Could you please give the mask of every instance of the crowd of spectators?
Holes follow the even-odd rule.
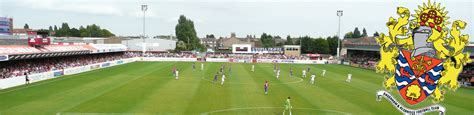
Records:
[[[360,52],[362,53],[355,53],[348,56],[350,57],[345,57],[345,59],[343,59],[348,61],[355,66],[361,67],[364,68],[374,68],[376,64],[380,59],[380,57],[375,53],[364,53]]]
[[[0,79],[8,78],[12,77],[21,76],[25,74],[25,73],[30,74],[45,72],[53,70],[58,70],[66,68],[75,67],[103,62],[117,60],[125,58],[133,57],[135,55],[129,53],[118,52],[120,53],[113,53],[93,54],[85,55],[67,56],[61,57],[41,58],[37,59],[17,60],[2,62],[0,62]]]
[[[462,74],[474,76],[474,64],[469,64],[465,66],[464,65],[463,71],[460,73]]]
[[[195,58],[196,56],[195,54],[189,53],[170,53],[154,52],[147,52],[143,55],[142,53],[137,53],[144,56],[142,57],[154,57],[169,58]]]
[[[368,64],[379,61],[380,59],[380,57],[375,54],[370,55],[372,54],[360,53],[355,53],[357,54],[352,54],[349,59],[349,60],[351,63],[360,64],[365,65],[363,64]]]
[[[206,54],[206,57],[209,58],[227,58],[231,57],[227,54],[221,53],[210,53]]]
[[[91,54],[85,55],[67,56],[61,57],[41,58],[37,59],[15,60],[10,61],[0,62],[0,79],[24,75],[24,73],[32,74],[36,73],[45,72],[53,70],[58,70],[66,68],[75,67],[92,64],[134,57],[152,57],[175,58],[196,58],[196,54],[190,53],[170,53],[148,52],[144,54],[140,52],[120,52],[116,53]],[[222,58],[245,59],[289,59],[308,60],[310,57],[302,55],[300,56],[288,56],[281,54],[237,54],[215,53],[208,53],[203,57],[210,58]],[[357,53],[350,56],[348,60],[352,63],[361,65],[362,66],[374,66],[376,62],[380,61],[379,56],[375,55],[370,55],[366,53]],[[463,68],[461,74],[471,76],[469,75],[474,75],[474,65],[468,65]]]
[[[217,54],[211,53],[213,54],[206,54],[206,57],[209,58],[225,58],[242,59],[290,59],[303,60],[307,60],[311,59],[309,57],[304,55],[296,56],[289,56],[282,54],[225,54],[215,53]]]
[[[309,57],[304,55],[294,56],[289,55],[277,54],[257,54],[253,56],[255,57],[253,58],[262,59],[288,59],[303,60],[307,60],[311,59]]]

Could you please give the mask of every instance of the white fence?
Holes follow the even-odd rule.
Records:
[[[326,64],[329,62],[326,60],[301,60],[285,59],[257,59],[257,63],[285,63],[302,64]]]
[[[225,58],[206,58],[206,62],[228,62],[245,63],[254,63],[252,62],[261,63],[285,63],[302,64],[326,64],[330,61],[326,60],[303,60],[285,59],[255,59],[257,60],[249,59],[243,59]]]
[[[229,58],[206,58],[206,62],[229,62]]]
[[[78,67],[68,68],[61,70],[50,71],[41,73],[32,74],[28,76],[31,83],[36,82],[54,78],[63,76],[64,75],[69,75],[76,74],[93,70],[103,68],[114,66],[137,61],[171,61],[194,62],[199,60],[196,58],[167,58],[145,57],[135,57],[137,58],[132,58],[112,61],[94,64],[83,66]],[[325,64],[329,62],[326,60],[301,60],[279,59],[258,59],[254,60],[250,59],[244,59],[222,58],[206,58],[206,62],[229,62],[246,63],[250,63],[254,62],[259,63],[282,63],[305,64]],[[4,79],[0,79],[0,89],[4,89],[13,87],[25,84],[26,78],[25,76],[20,76],[16,77],[8,78]]]
[[[117,65],[119,65],[136,61],[140,58],[128,58],[130,59],[125,59],[112,61],[95,64],[88,65],[84,66],[69,68],[68,68],[61,70],[49,71],[47,72],[39,73],[28,75],[28,77],[31,83],[45,80],[63,76],[64,75],[70,75],[85,72],[96,69],[109,67]],[[8,78],[4,79],[0,79],[0,89],[4,89],[13,87],[25,84],[26,80],[26,76],[20,76],[16,77]]]
[[[189,62],[193,62],[197,61],[197,58],[170,58],[154,57],[144,57],[140,60],[143,61],[180,61]]]

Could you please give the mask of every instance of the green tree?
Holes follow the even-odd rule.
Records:
[[[313,43],[314,44],[313,53],[326,54],[330,53],[329,52],[329,46],[327,40],[322,38],[317,38],[319,39],[315,39]]]
[[[187,48],[186,47],[186,43],[185,43],[182,41],[178,41],[176,45],[175,51],[179,51],[177,52],[181,51],[185,51]]]
[[[56,32],[56,36],[61,37],[67,36],[71,36],[70,33],[70,29],[68,24],[66,23],[62,23],[61,28],[60,28],[56,31],[54,32]]]
[[[27,24],[25,24],[24,27],[24,29],[29,29],[29,25]]]
[[[215,38],[214,34],[209,34],[211,35],[206,35],[206,38]]]
[[[64,37],[65,36],[71,36],[70,32],[70,28],[68,24],[69,23],[62,23],[61,29],[60,29]]]
[[[56,25],[54,25],[54,27],[53,31],[58,31],[58,29]]]
[[[66,36],[71,37],[110,37],[115,36],[113,33],[106,29],[101,29],[101,27],[95,24],[89,25],[88,25],[85,27],[81,25],[79,28],[75,28],[69,29],[70,28],[68,24],[66,23],[62,23],[61,28],[58,29],[56,25],[55,24],[54,29],[52,29],[55,33],[55,36],[62,37]],[[51,29],[52,28],[50,25],[50,31]]]
[[[75,37],[79,37],[80,35],[80,31],[77,29],[76,28],[72,28],[69,33],[70,33],[70,36]]]
[[[274,47],[276,45],[274,39],[271,35],[265,33],[264,32],[261,36],[260,40],[263,46],[263,47],[267,48]]]
[[[103,29],[101,30],[101,34],[102,36],[100,37],[107,37],[116,36],[108,30],[107,29]]]
[[[345,34],[344,37],[345,38],[354,38],[353,32],[349,32]]]
[[[362,36],[357,26],[354,30],[352,38],[353,37],[354,38],[358,38]]]
[[[49,34],[49,36],[51,36],[53,32],[53,30],[52,26],[49,26],[48,32]]]
[[[337,53],[338,40],[338,36],[334,36],[330,37],[327,37],[327,41],[329,46],[329,54],[334,55],[338,54]]]
[[[87,29],[85,28],[83,27],[85,26],[81,26],[79,27],[80,37],[89,37],[90,35]]]
[[[367,37],[368,36],[367,33],[366,29],[364,28],[363,27],[363,32],[361,37]]]
[[[314,46],[312,38],[309,37],[309,36],[306,36],[298,38],[301,40],[301,49],[302,53],[314,53]]]
[[[282,42],[277,43],[275,46],[278,47],[282,47],[286,44]]]
[[[376,32],[372,35],[375,37],[379,37],[379,34],[380,33]]]
[[[288,35],[287,38],[285,45],[293,45],[294,44],[292,39],[290,35]]]
[[[187,19],[184,15],[180,15],[180,18],[178,19],[178,23],[175,28],[175,33],[178,40],[181,41],[185,42],[187,47],[186,46],[187,50],[193,50],[198,48],[202,46],[201,45],[197,36],[193,21],[189,19]]]
[[[301,37],[297,38],[292,38],[295,39],[294,44],[295,45],[301,45],[300,42],[301,44],[300,40],[301,42]]]

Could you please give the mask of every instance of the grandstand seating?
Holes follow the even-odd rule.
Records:
[[[42,47],[33,47],[26,45],[0,45],[0,56],[6,56],[9,58],[5,60],[1,60],[1,61],[12,60],[24,59],[39,58],[49,57],[60,56],[75,55],[86,54],[102,52],[100,53],[108,52],[112,52],[125,51],[127,50],[125,46],[121,44],[105,44],[101,45],[85,44],[73,45],[67,44],[63,44],[65,45],[46,45]]]
[[[0,55],[4,55],[21,54],[26,54],[41,53],[42,51],[36,48],[25,45],[0,45]]]
[[[114,53],[104,53],[89,55],[66,56],[46,58],[42,58],[31,60],[33,59],[17,60],[8,61],[0,62],[0,79],[8,78],[12,77],[21,76],[25,73],[31,74],[44,72],[68,68],[81,66],[109,61],[118,60],[132,57],[135,56],[131,53],[118,52]]]

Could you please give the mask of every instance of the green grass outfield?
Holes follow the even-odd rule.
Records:
[[[281,64],[282,71],[280,79],[275,78],[272,64],[257,64],[255,73],[250,71],[251,64],[244,64],[232,63],[232,72],[227,75],[227,80],[223,86],[217,83],[212,84],[212,78],[222,64],[226,64],[228,68],[230,63],[205,63],[205,70],[201,72],[199,63],[196,64],[197,70],[193,72],[191,63],[177,62],[136,62],[127,64],[54,79],[8,89],[0,90],[0,114],[64,114],[87,113],[111,113],[154,114],[158,113],[173,114],[241,114],[282,115],[284,101],[288,95],[292,97],[293,114],[315,114],[319,113],[330,114],[401,114],[386,100],[376,101],[376,92],[382,89],[383,75],[370,70],[340,65],[311,65],[311,72],[317,73],[315,85],[309,84],[309,77],[301,79],[301,71],[308,65],[286,64]],[[456,92],[446,91],[445,100],[441,103],[447,110],[447,114],[474,114],[474,89],[468,88],[459,88]],[[175,64],[180,70],[180,80],[175,80],[170,71]],[[407,106],[413,109],[423,107],[431,104],[432,97],[415,106]],[[269,94],[264,96],[263,87],[265,80],[269,80],[270,84]],[[391,92],[401,103],[405,103],[394,88]],[[354,75],[351,83],[345,83],[348,72]],[[289,77],[289,67],[293,67],[296,77]],[[322,69],[327,69],[326,77],[320,77]],[[229,69],[225,68],[226,74]]]

